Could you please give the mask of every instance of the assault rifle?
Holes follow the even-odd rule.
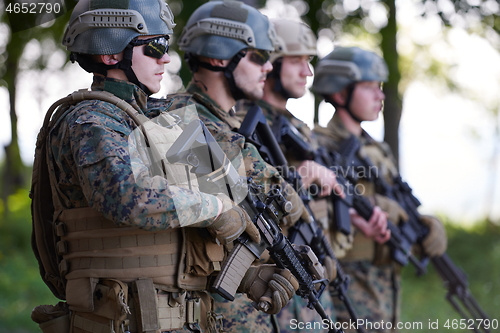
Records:
[[[467,276],[452,260],[446,253],[441,256],[431,258],[430,260],[441,278],[447,291],[446,299],[450,302],[453,307],[467,322],[471,330],[477,333],[490,333],[489,324],[490,320],[472,295],[468,287],[468,280]],[[415,244],[421,244],[430,231],[421,221],[421,216],[417,209],[421,204],[419,200],[413,195],[411,187],[398,175],[393,180],[393,185],[389,185],[382,177],[377,177],[376,175],[368,174],[369,179],[375,183],[378,192],[398,202],[407,213],[410,219],[399,228],[402,238],[411,246]],[[362,167],[369,168],[376,167],[368,157],[357,154],[353,163]],[[420,263],[423,267],[429,262],[429,258],[424,256]],[[357,142],[359,140],[351,135]]]
[[[354,185],[357,181],[351,165],[346,165],[346,161],[351,161],[359,148],[359,143],[354,137],[354,140],[346,140],[340,148],[338,152],[327,152],[325,148],[321,147],[315,150],[308,144],[297,130],[285,116],[281,115],[276,118],[274,129],[274,134],[280,142],[289,147],[289,151],[293,152],[298,159],[302,159],[305,157],[313,159],[320,164],[330,169],[336,173],[338,183],[342,186],[345,197],[343,198],[333,193],[330,195],[334,205],[334,214],[333,219],[337,230],[347,235],[350,234],[351,227],[349,211],[349,208],[354,208],[358,214],[367,220],[372,216],[374,207],[366,198],[356,192]],[[410,260],[421,275],[425,272],[425,264],[421,263],[411,252],[411,243],[402,235],[400,229],[393,223],[389,221],[387,227],[391,230],[392,236],[388,242],[391,249],[393,259],[401,265],[407,265]],[[266,141],[261,140],[259,141],[267,142],[269,138],[265,137]],[[410,232],[405,229],[404,232]]]
[[[278,143],[283,144],[290,151],[294,153],[298,160],[314,160],[322,165],[326,165],[317,160],[317,151],[315,151],[291,122],[283,115],[280,115],[274,120],[272,129]],[[336,229],[346,235],[351,234],[351,227],[349,209],[352,205],[352,195],[350,195],[351,191],[344,191],[345,197],[343,200],[340,196],[332,195],[332,199],[334,207],[334,214],[333,219]],[[351,186],[343,176],[337,174],[337,180],[344,190],[351,190]],[[319,188],[314,191],[319,193]]]
[[[245,209],[260,232],[262,240],[260,244],[253,243],[246,233],[239,237],[231,252],[223,263],[220,272],[212,285],[212,289],[227,300],[234,300],[234,296],[246,272],[254,260],[259,258],[266,248],[269,252],[271,257],[279,268],[287,268],[299,282],[299,288],[296,293],[308,301],[308,307],[315,309],[323,320],[333,323],[319,301],[320,294],[326,288],[327,279],[314,280],[318,277],[323,276],[322,268],[313,252],[307,247],[295,248],[282,232],[279,226],[280,219],[290,211],[290,203],[282,194],[280,189],[276,187],[264,194],[261,186],[256,185],[249,177],[245,182],[239,175],[217,143],[203,123],[198,120],[190,123],[172,146],[167,153],[167,160],[172,163],[179,162],[193,166],[191,171],[200,175],[200,190],[203,190],[204,183],[217,184],[222,191],[227,190],[233,200]],[[344,332],[333,328],[329,332]]]
[[[327,152],[325,148],[321,147],[317,150],[316,161],[331,169],[335,169],[339,183],[343,185],[346,190],[346,200],[332,194],[334,200],[341,201],[347,206],[354,208],[359,215],[368,221],[372,215],[374,207],[368,199],[356,191],[354,186],[357,182],[357,175],[353,168],[354,164],[351,162],[354,158],[360,147],[359,141],[353,135],[341,144],[336,152]],[[391,251],[392,260],[405,267],[410,262],[414,265],[419,275],[426,273],[426,261],[420,261],[412,254],[411,249],[413,244],[410,240],[415,238],[414,232],[405,226],[399,227],[389,219],[386,224],[391,233],[391,238],[387,241]]]
[[[360,159],[357,153],[360,147],[359,141],[355,136],[351,136],[340,145],[337,152],[328,152],[322,146],[312,154],[310,149],[302,138],[293,131],[293,127],[283,115],[277,130],[283,138],[284,143],[294,149],[290,150],[302,156],[312,156],[317,162],[337,171],[337,179],[344,189],[345,198],[334,197],[334,202],[341,203],[336,205],[336,209],[346,209],[343,207],[352,207],[367,221],[373,213],[373,206],[366,198],[356,193],[353,189],[353,184],[357,183],[358,177],[353,168],[357,165],[369,170],[376,166],[367,158]],[[395,185],[391,186],[380,177],[365,172],[365,176],[371,177],[377,187],[377,191],[398,202],[409,215],[409,221],[399,226],[388,220],[388,227],[391,232],[391,238],[388,242],[394,260],[403,266],[412,263],[415,267],[418,275],[424,274],[429,261],[428,257],[424,257],[419,260],[411,252],[412,246],[416,243],[421,243],[430,230],[420,222],[420,215],[417,210],[421,202],[413,195],[410,186],[398,176],[393,180]],[[454,264],[450,257],[446,253],[442,256],[432,258],[431,262],[442,279],[447,290],[447,299],[459,314],[463,317],[476,333],[489,333],[488,323],[491,322],[488,317],[471,294],[468,288],[468,280],[466,274]],[[337,226],[342,222],[337,219]]]
[[[339,298],[345,305],[353,321],[357,322],[357,315],[347,295],[347,290],[349,283],[349,277],[345,274],[336,257],[330,243],[327,239],[319,223],[314,217],[314,215],[309,205],[310,199],[309,194],[302,185],[300,176],[296,171],[289,168],[287,161],[278,143],[276,136],[276,131],[273,133],[260,107],[255,105],[249,108],[239,129],[239,133],[245,136],[246,140],[256,146],[264,160],[278,169],[283,178],[294,187],[302,200],[311,218],[311,221],[305,221],[301,218],[296,224],[289,229],[289,236],[291,243],[299,245],[309,245],[321,263],[324,264],[327,256],[331,257],[335,262],[337,270],[337,275],[334,281],[330,281],[330,286],[333,291],[332,295]],[[293,149],[302,155],[309,156],[313,156],[313,152],[305,141],[289,139],[290,137],[301,136],[293,126],[278,134],[283,138],[286,138],[288,144],[292,145]],[[364,333],[365,332],[362,326],[358,324],[358,333]],[[350,218],[347,211],[347,217],[344,215],[343,219],[347,218],[347,223],[350,227]]]

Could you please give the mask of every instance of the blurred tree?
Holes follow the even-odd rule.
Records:
[[[57,47],[62,48],[61,41],[65,26],[68,22],[71,10],[76,5],[76,0],[65,1],[66,9],[62,8],[57,19],[47,22],[47,18],[27,13],[14,13],[14,1],[5,2],[2,0],[0,4],[0,24],[5,27],[7,32],[6,45],[0,45],[1,57],[4,61],[0,62],[0,71],[1,75],[0,86],[7,87],[9,98],[9,112],[11,123],[11,142],[4,147],[5,153],[5,160],[1,180],[3,185],[1,196],[4,201],[11,194],[15,193],[17,189],[24,187],[27,183],[24,172],[25,167],[21,159],[18,140],[16,99],[17,95],[17,83],[20,71],[19,65],[26,47],[31,40],[43,41],[51,38]],[[47,67],[48,53],[44,53],[45,57],[41,57],[31,65],[39,70]]]
[[[370,38],[376,40],[380,46],[380,50],[389,68],[389,80],[384,85],[384,91],[386,95],[384,110],[385,135],[384,140],[388,142],[394,153],[397,160],[399,156],[399,148],[398,131],[401,115],[402,99],[399,85],[401,78],[397,48],[397,29],[395,0],[384,0],[371,2],[334,0],[314,0],[307,2],[310,8],[305,17],[308,24],[320,35],[338,36],[345,32],[358,36],[373,34]],[[373,22],[369,12],[377,11],[382,18],[381,22]],[[316,107],[315,122],[319,121]],[[324,28],[331,31],[325,33]]]
[[[399,159],[399,147],[398,130],[401,117],[402,97],[406,85],[401,84],[402,61],[397,50],[397,5],[395,0],[356,1],[340,0],[311,0],[306,3],[309,9],[304,18],[314,31],[321,35],[323,29],[328,29],[327,35],[338,36],[345,32],[355,35],[373,34],[372,38],[376,41],[389,68],[389,81],[383,86],[386,97],[384,110],[385,140],[389,144],[397,159]],[[423,17],[429,17],[436,14],[440,17],[443,24],[450,27],[455,26],[463,28],[470,32],[476,33],[486,38],[494,46],[500,50],[500,6],[497,0],[422,0],[415,4]],[[433,65],[428,67],[428,72],[442,75],[441,79],[445,81],[451,89],[457,89],[447,76],[446,65],[438,62],[431,59]],[[304,2],[295,0],[283,0],[288,3]],[[402,70],[412,71],[408,67]],[[315,122],[319,119],[316,113]],[[410,74],[405,71],[405,75]]]

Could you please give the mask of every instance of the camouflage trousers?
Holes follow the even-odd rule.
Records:
[[[353,262],[342,262],[341,264],[346,274],[350,275],[350,282],[348,290],[348,295],[359,319],[363,319],[365,324],[365,331],[373,333],[391,333],[398,332],[394,328],[399,319],[400,297],[400,284],[401,278],[397,268],[392,265],[374,266],[371,261],[355,261]],[[350,318],[349,314],[343,303],[336,298],[333,298],[336,314],[339,321],[349,322]],[[356,330],[350,329],[345,329],[346,333],[356,332]],[[347,323],[344,327],[348,327]]]
[[[253,307],[250,300],[245,296],[247,295],[236,293],[234,301],[228,301],[218,295],[212,294],[215,301],[214,311],[218,314],[222,314],[224,317],[223,321],[225,331],[233,333],[276,333],[272,321],[272,316],[257,310]]]
[[[307,306],[307,301],[299,296],[295,295],[287,305],[277,316],[280,329],[280,333],[310,333],[308,332],[321,333],[328,332],[328,323],[324,323],[321,318],[314,309],[309,309]],[[334,309],[332,300],[327,287],[320,298],[320,302],[332,321],[335,321]]]

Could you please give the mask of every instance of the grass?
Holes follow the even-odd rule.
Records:
[[[40,277],[36,260],[32,254],[30,242],[31,231],[30,201],[26,190],[10,197],[6,205],[10,209],[6,215],[4,204],[0,203],[0,332],[19,333],[27,333],[40,332],[37,325],[30,318],[31,309],[40,304],[54,304],[58,302],[45,285]],[[448,253],[455,263],[467,272],[472,294],[490,318],[500,320],[500,228],[488,222],[477,223],[472,229],[465,230],[446,220],[449,242]],[[431,266],[425,276],[416,277],[412,267],[403,268],[401,323],[408,325],[422,323],[421,329],[402,329],[401,333],[450,332],[470,332],[470,331],[443,327],[446,321],[459,320],[459,316],[445,299],[446,292],[439,277]],[[437,320],[439,325],[438,329],[429,329],[429,322],[436,323]]]
[[[499,228],[487,222],[479,223],[473,230],[465,230],[448,223],[447,227],[449,239],[448,253],[456,265],[462,268],[467,273],[471,293],[491,320],[500,320],[500,233]],[[403,322],[423,322],[423,329],[417,332],[470,332],[470,330],[444,327],[446,321],[450,324],[459,322],[461,317],[446,300],[446,291],[439,276],[433,267],[429,267],[429,271],[426,275],[417,277],[411,267],[407,267],[403,271],[402,313],[401,318]],[[429,322],[435,323],[437,319],[440,329],[429,329]],[[414,332],[417,330],[407,329],[400,332]]]

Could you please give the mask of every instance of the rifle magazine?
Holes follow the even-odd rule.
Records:
[[[252,251],[243,244],[238,242],[226,259],[223,264],[220,272],[217,276],[212,286],[212,290],[216,292],[229,301],[233,301],[238,288],[245,274],[255,259],[258,259]]]

